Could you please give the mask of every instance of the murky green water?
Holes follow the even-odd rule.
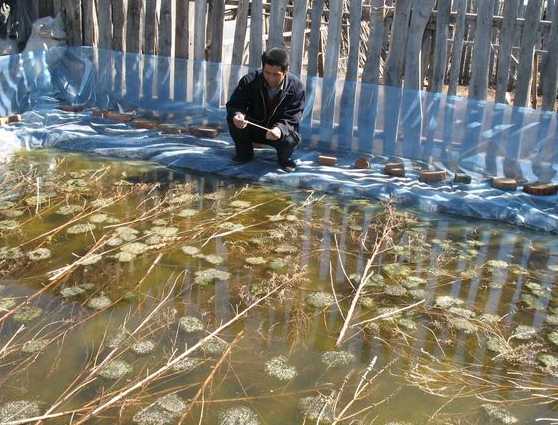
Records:
[[[558,366],[558,301],[553,290],[558,270],[556,238],[486,222],[468,222],[446,217],[417,215],[409,211],[397,212],[398,224],[376,259],[341,345],[335,347],[357,286],[385,217],[385,207],[374,201],[342,200],[307,191],[290,191],[179,173],[147,164],[88,159],[80,156],[42,151],[18,155],[4,166],[0,188],[0,421],[65,412],[45,423],[76,423],[95,408],[113,402],[86,423],[179,423],[235,424],[366,423],[489,423],[485,411],[512,414],[521,424],[554,416]],[[274,289],[274,293],[187,357],[182,353]],[[134,389],[134,385],[159,369],[161,373]]]

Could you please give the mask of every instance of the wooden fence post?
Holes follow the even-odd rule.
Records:
[[[111,0],[97,0],[96,7],[98,20],[99,36],[98,44],[99,48],[106,49],[110,49],[112,41],[113,34],[112,17]]]
[[[404,78],[404,84],[406,89],[420,90],[422,84],[421,61],[421,50],[423,35],[434,5],[436,0],[420,0],[413,5],[412,12],[412,17],[409,32],[407,39],[406,56]]]
[[[321,20],[324,4],[324,0],[313,0],[311,16],[311,28],[309,45],[308,50],[308,76],[316,76],[318,72],[318,56],[320,40],[321,24]]]
[[[521,41],[519,64],[516,88],[515,89],[514,106],[527,106],[529,94],[529,88],[532,76],[534,53],[534,49],[538,30],[542,7],[542,0],[529,0],[525,14],[526,18]]]
[[[206,13],[207,9],[205,0],[195,0],[195,7],[194,30],[194,60],[199,61],[205,60],[205,42],[206,20]]]
[[[175,6],[176,8],[176,17],[175,38],[176,42],[175,51],[175,57],[187,59],[189,55],[188,49],[189,45],[189,0],[176,0]]]
[[[112,41],[111,45],[113,50],[120,51],[124,51],[125,49],[124,41],[125,39],[126,17],[123,0],[112,0],[111,3],[112,7],[113,33]]]
[[[555,110],[557,86],[558,80],[558,2],[556,2],[553,9],[552,18],[551,35],[550,39],[548,56],[544,67],[541,71],[544,75],[543,86],[543,109],[552,111]]]
[[[143,11],[143,0],[128,0],[127,16],[126,39],[126,51],[133,53],[140,53],[141,51],[140,29],[141,15]]]
[[[211,33],[212,31],[211,43],[208,55],[208,60],[211,62],[217,63],[221,62],[222,58],[223,36],[224,17],[225,5],[225,0],[214,0],[213,7],[214,7],[212,15],[212,22],[207,25],[211,25]]]
[[[471,77],[469,89],[469,97],[482,100],[486,99],[488,84],[488,65],[491,45],[492,19],[492,15],[494,0],[481,0],[479,4],[477,12],[476,29],[473,52]]]
[[[243,58],[246,41],[246,34],[248,17],[249,5],[249,0],[240,0],[237,13],[234,37],[231,64],[234,65],[241,65],[243,62]]]
[[[362,81],[367,83],[378,84],[380,75],[380,62],[385,32],[385,25],[384,21],[385,17],[384,0],[372,0],[370,16],[370,32],[368,42],[368,49],[367,56],[362,76]]]
[[[500,45],[497,70],[496,85],[496,102],[502,103],[506,102],[506,96],[509,78],[509,72],[514,35],[516,24],[518,5],[518,0],[507,0],[504,5],[504,19],[502,29],[500,33]]]
[[[304,47],[306,26],[307,8],[307,0],[295,0],[294,9],[293,24],[291,40],[291,47],[290,70],[296,75],[301,75]]]
[[[362,0],[351,0],[350,7],[350,20],[349,53],[347,63],[347,69],[345,79],[353,81],[357,79],[359,64],[360,31],[361,27],[362,11]]]
[[[145,35],[144,46],[144,50],[147,55],[152,55],[156,54],[157,24],[157,0],[146,0],[145,23],[144,31]]]
[[[83,45],[93,46],[97,44],[97,31],[96,33],[97,26],[95,10],[94,0],[82,0],[82,6],[83,28]]]
[[[410,12],[411,8],[411,0],[399,0],[396,4],[394,17],[392,25],[392,35],[389,48],[389,53],[386,61],[384,75],[384,84],[394,86],[400,86],[403,72],[403,67],[404,63]]]
[[[273,0],[271,3],[270,30],[267,45],[267,49],[274,47],[283,47],[284,45],[283,33],[285,13],[286,9],[286,0]]]
[[[249,61],[249,66],[255,68],[259,67],[261,63],[261,58],[263,46],[263,7],[262,0],[252,0],[250,19],[250,38]]]
[[[163,56],[170,57],[172,53],[172,38],[173,34],[172,21],[172,0],[160,0],[160,13],[158,33],[159,37],[158,44],[158,55]]]
[[[81,0],[63,0],[63,8],[65,12],[66,19],[65,21],[67,34],[68,36],[70,45],[77,46],[82,45],[82,17]]]
[[[448,91],[448,95],[453,96],[457,93],[457,88],[459,81],[459,76],[461,68],[461,64],[463,53],[464,40],[466,24],[466,0],[455,0],[455,7],[457,14],[454,31],[454,36],[452,49],[450,73]]]
[[[438,0],[438,12],[436,20],[436,28],[434,54],[433,73],[431,90],[437,92],[441,93],[445,77],[447,61],[447,42],[449,31],[449,21],[451,5],[451,0]]]

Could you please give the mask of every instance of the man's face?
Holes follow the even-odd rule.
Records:
[[[282,67],[265,64],[263,68],[263,75],[265,80],[269,87],[274,88],[279,87],[282,83],[285,77],[286,73],[281,70]]]

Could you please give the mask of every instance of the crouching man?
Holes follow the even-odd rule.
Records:
[[[289,65],[288,54],[286,50],[281,48],[273,48],[262,54],[262,69],[249,73],[242,78],[227,103],[227,119],[230,133],[235,143],[236,154],[232,160],[239,164],[245,163],[254,159],[254,150],[253,143],[262,143],[274,147],[277,151],[279,165],[285,172],[291,172],[295,170],[295,162],[290,158],[293,151],[300,141],[299,126],[304,107],[305,95],[303,84],[296,76],[288,72]]]

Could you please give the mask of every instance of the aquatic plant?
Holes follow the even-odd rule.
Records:
[[[281,381],[289,381],[293,379],[297,376],[297,372],[295,367],[288,364],[288,358],[282,355],[273,358],[269,360],[265,363],[265,367],[266,373],[270,376],[275,378]]]
[[[333,399],[320,394],[320,395],[312,397],[306,397],[299,400],[298,407],[302,414],[311,421],[317,421],[323,424],[331,424],[335,420],[334,401]]]
[[[489,421],[494,422],[501,424],[508,425],[514,424],[519,422],[517,418],[513,416],[510,412],[501,406],[489,403],[481,405],[481,406],[485,414]]]
[[[27,353],[36,353],[42,351],[48,346],[49,342],[48,340],[42,339],[31,339],[33,340],[26,341],[23,345],[21,349],[22,352]]]
[[[13,316],[13,320],[17,322],[26,323],[24,322],[29,322],[41,316],[43,310],[41,308],[34,306],[21,306],[16,312]]]
[[[82,224],[77,224],[70,227],[65,231],[69,234],[78,234],[87,233],[92,231],[95,230],[96,226],[92,223],[84,223]]]
[[[28,258],[32,261],[39,261],[47,259],[51,257],[51,251],[47,248],[38,248],[34,250],[27,253]]]
[[[205,329],[205,325],[201,320],[196,317],[190,316],[186,316],[180,318],[178,322],[179,328],[187,333],[194,333],[202,331]]]
[[[215,269],[210,268],[210,269],[203,270],[195,272],[195,277],[194,282],[199,285],[204,286],[214,282],[216,280],[228,280],[230,277],[230,273],[223,271]]]
[[[112,360],[99,369],[98,375],[106,379],[112,380],[116,380],[121,378],[126,375],[132,372],[132,367],[126,362],[122,360]]]
[[[192,246],[182,246],[181,249],[183,253],[187,255],[194,256],[200,253],[200,252],[199,248]]]
[[[322,353],[321,358],[322,363],[328,368],[342,368],[350,366],[355,360],[355,356],[351,353],[346,351],[330,351]]]
[[[37,417],[40,413],[40,409],[38,403],[34,401],[20,400],[5,403],[0,406],[0,424],[9,423],[7,422],[22,420],[32,417]]]
[[[102,310],[108,308],[111,304],[112,306],[112,300],[106,296],[104,295],[100,295],[98,296],[90,299],[88,303],[87,304],[88,307],[95,310]]]
[[[141,341],[136,342],[131,346],[131,350],[137,354],[142,355],[148,354],[152,352],[155,348],[155,343],[149,340],[143,340]]]
[[[247,264],[254,265],[259,265],[264,264],[268,261],[262,257],[249,257],[244,259]]]
[[[320,309],[326,308],[334,304],[335,304],[335,299],[333,295],[328,293],[322,292],[314,292],[306,295],[305,299],[307,304],[313,307]]]
[[[218,425],[260,425],[260,422],[257,413],[251,409],[245,406],[240,406],[238,407],[233,407],[220,412],[218,416]]]

